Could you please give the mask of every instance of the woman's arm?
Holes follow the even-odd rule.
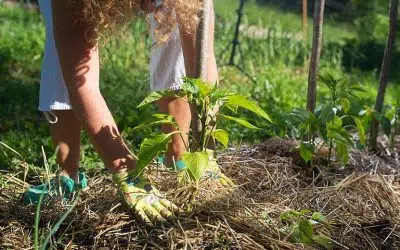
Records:
[[[68,89],[71,103],[75,113],[82,122],[105,165],[114,173],[123,171],[134,168],[135,163],[128,149],[123,142],[113,118],[99,90],[99,56],[97,46],[91,46],[85,37],[87,31],[86,26],[83,22],[77,20],[76,15],[78,6],[70,4],[71,1],[52,0],[53,18],[53,30],[60,63],[64,79]]]

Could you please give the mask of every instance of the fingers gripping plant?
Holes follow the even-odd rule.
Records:
[[[235,122],[248,128],[255,129],[259,129],[246,120],[236,116],[230,116],[223,113],[228,110],[238,115],[239,108],[246,109],[271,122],[269,115],[254,102],[241,95],[220,89],[217,85],[212,85],[199,79],[193,79],[185,78],[180,92],[169,91],[153,92],[140,103],[137,107],[142,107],[150,104],[164,97],[168,97],[185,98],[190,104],[194,110],[198,120],[199,120],[203,129],[195,137],[192,130],[189,134],[189,139],[190,143],[196,143],[199,148],[195,151],[191,150],[190,146],[186,145],[187,152],[181,157],[186,166],[187,177],[192,181],[198,182],[209,165],[211,156],[207,149],[208,142],[213,139],[222,144],[222,146],[227,147],[229,140],[229,133],[222,129],[217,129],[217,125],[219,120],[223,119]],[[165,114],[154,114],[151,118],[135,128],[136,131],[142,128],[156,125],[167,124],[174,127],[175,131],[168,134],[156,133],[145,139],[141,145],[139,150],[136,171],[138,173],[142,172],[145,167],[153,161],[155,157],[165,152],[169,143],[171,142],[171,136],[175,134],[180,134],[183,141],[183,135],[178,126],[171,115]]]

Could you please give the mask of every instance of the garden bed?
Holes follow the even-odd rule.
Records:
[[[230,192],[212,181],[203,183],[192,213],[182,216],[169,225],[150,227],[138,222],[121,204],[109,176],[91,176],[90,189],[82,194],[76,207],[57,232],[52,243],[58,249],[67,247],[83,249],[106,247],[101,249],[149,248],[154,249],[262,249],[307,249],[324,248],[317,244],[307,245],[293,242],[293,238],[285,232],[289,225],[280,218],[285,211],[307,209],[313,212],[320,212],[326,217],[327,223],[314,226],[314,234],[323,234],[331,239],[331,245],[336,249],[398,249],[400,245],[400,167],[394,156],[389,156],[382,149],[381,156],[352,151],[349,165],[345,168],[339,168],[334,165],[305,171],[294,148],[298,143],[293,140],[271,139],[260,145],[228,150],[220,154],[219,162],[226,174],[234,180],[238,187]],[[17,197],[25,184],[9,175],[5,177],[10,183],[9,187],[0,191],[0,246],[7,248],[26,249],[33,246],[34,207],[24,207]],[[152,168],[149,175],[157,183],[161,190],[168,191],[168,197],[180,204],[181,200],[174,198],[177,194],[173,172]],[[40,225],[45,236],[50,226],[59,219],[66,210],[63,206],[51,207],[47,205],[42,209]],[[383,149],[385,144],[381,139],[381,144]],[[400,144],[399,137],[397,148]]]

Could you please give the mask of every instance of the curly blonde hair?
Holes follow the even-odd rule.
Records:
[[[73,0],[80,5],[78,16],[87,25],[87,38],[89,42],[96,43],[101,36],[106,32],[115,30],[117,26],[125,23],[131,19],[136,15],[140,13],[149,14],[145,9],[146,1],[156,2],[153,0]],[[168,40],[170,32],[179,24],[183,31],[189,34],[194,32],[198,23],[198,14],[201,9],[202,4],[202,0],[163,0],[161,4],[154,11],[154,15],[157,25],[155,32],[155,36],[157,43],[163,43]]]

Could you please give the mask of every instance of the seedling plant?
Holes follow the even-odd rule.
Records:
[[[252,129],[260,129],[248,121],[240,117],[240,109],[245,109],[250,111],[262,118],[271,122],[269,115],[254,102],[244,96],[219,88],[217,84],[211,84],[202,80],[185,78],[182,87],[180,91],[169,91],[153,92],[140,103],[137,107],[142,107],[151,104],[164,97],[173,97],[186,99],[191,106],[199,126],[199,131],[193,131],[193,128],[189,133],[189,145],[184,141],[186,146],[187,152],[182,156],[182,160],[186,166],[181,175],[184,181],[198,183],[206,170],[212,165],[212,160],[216,165],[214,153],[207,148],[211,141],[215,141],[227,148],[229,141],[229,132],[218,127],[219,121],[224,120],[237,123],[245,127]],[[165,153],[173,135],[178,134],[183,139],[183,134],[173,117],[167,114],[154,114],[150,119],[137,126],[134,130],[138,130],[152,126],[166,124],[174,127],[175,131],[168,134],[159,133],[155,133],[144,139],[139,150],[136,171],[139,175],[158,155]],[[228,112],[234,115],[227,115]]]
[[[328,73],[319,76],[319,79],[329,88],[330,99],[323,104],[317,107],[315,113],[304,110],[298,109],[293,110],[292,115],[299,124],[299,135],[301,139],[300,146],[300,154],[304,161],[314,167],[314,158],[318,151],[324,146],[328,147],[327,159],[330,165],[334,150],[336,153],[336,160],[345,166],[349,162],[349,148],[356,146],[349,129],[352,127],[356,129],[358,134],[358,140],[361,145],[365,145],[366,141],[365,132],[365,128],[361,119],[357,117],[348,114],[351,105],[350,101],[352,97],[355,97],[354,92],[364,91],[358,87],[350,86],[345,79],[337,79]]]
[[[289,236],[292,242],[297,243],[302,243],[308,245],[316,244],[325,248],[326,249],[332,249],[333,247],[332,241],[330,239],[326,234],[320,232],[316,232],[316,227],[324,227],[325,229],[329,229],[330,225],[327,219],[322,213],[318,212],[313,212],[307,209],[303,209],[299,211],[291,210],[284,212],[280,215],[281,221],[286,225],[280,230]]]

